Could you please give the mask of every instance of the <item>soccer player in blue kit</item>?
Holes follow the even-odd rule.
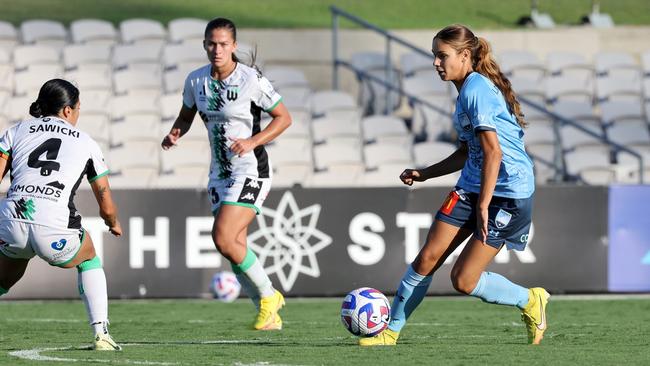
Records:
[[[451,270],[451,281],[456,290],[489,303],[507,305],[519,308],[528,333],[528,343],[539,344],[547,327],[545,310],[550,295],[542,288],[525,288],[496,273],[484,271],[504,244],[508,249],[523,250],[527,244],[531,220],[534,191],[533,164],[525,151],[522,130],[525,125],[519,104],[510,83],[492,58],[489,45],[486,40],[475,36],[470,29],[462,25],[451,25],[438,32],[433,39],[434,67],[443,81],[452,81],[459,93],[453,120],[460,141],[459,148],[447,158],[424,169],[407,169],[399,176],[403,183],[408,185],[462,170],[458,183],[443,203],[431,227],[425,244],[402,278],[391,309],[391,319],[387,329],[375,337],[360,339],[361,346],[395,345],[402,329],[408,318],[425,296],[433,274],[462,242],[471,237]]]

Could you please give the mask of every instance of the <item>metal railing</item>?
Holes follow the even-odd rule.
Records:
[[[439,113],[451,115],[448,111],[404,90],[398,85],[394,85],[390,82],[392,74],[391,52],[392,43],[398,44],[424,56],[431,58],[433,64],[433,55],[417,46],[396,36],[385,30],[343,10],[335,6],[330,6],[332,17],[332,49],[333,71],[332,84],[334,89],[339,89],[339,70],[341,66],[353,71],[359,80],[369,80],[379,84],[386,88],[386,109],[384,113],[388,113],[391,95],[388,91],[395,91],[402,97],[406,97],[412,104],[425,106]],[[385,53],[386,57],[385,68],[385,81],[369,73],[340,58],[338,50],[339,42],[339,21],[340,17],[383,36],[385,40]],[[568,125],[581,131],[611,147],[615,153],[622,152],[635,156],[639,163],[639,183],[644,184],[644,171],[643,156],[635,151],[608,139],[603,135],[594,132],[576,122],[550,111],[545,107],[531,101],[524,97],[518,96],[519,101],[539,111],[553,120],[555,125]],[[553,163],[541,159],[537,159],[548,165],[552,164],[557,176],[566,171],[557,153]],[[556,138],[556,151],[563,152],[559,142]]]

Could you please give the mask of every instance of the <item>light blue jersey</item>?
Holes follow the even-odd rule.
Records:
[[[477,72],[473,72],[466,79],[460,91],[456,104],[456,110],[454,114],[454,126],[458,133],[460,141],[467,143],[468,149],[468,158],[463,168],[457,186],[469,192],[480,193],[481,179],[481,170],[483,162],[483,153],[477,133],[483,131],[496,131],[502,153],[502,159],[494,192],[494,196],[519,199],[530,197],[534,191],[534,185],[533,164],[525,150],[523,139],[524,132],[517,122],[515,116],[511,114],[500,90],[489,79]]]

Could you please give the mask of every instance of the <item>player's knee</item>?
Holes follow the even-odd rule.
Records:
[[[467,275],[463,274],[462,270],[457,270],[454,268],[450,274],[452,284],[455,290],[461,293],[465,294],[469,294],[473,291],[476,286],[476,280]]]
[[[227,257],[230,255],[236,246],[236,235],[229,231],[218,226],[215,230],[214,235],[214,242],[217,249],[221,254]]]
[[[426,265],[427,268],[432,268],[437,264],[440,259],[442,255],[442,254],[435,250],[430,250],[426,248],[422,248],[424,249],[419,253],[419,258],[422,263]]]

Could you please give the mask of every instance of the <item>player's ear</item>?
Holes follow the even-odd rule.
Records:
[[[471,59],[471,51],[468,49],[464,49],[462,52],[462,56],[464,60],[468,60]]]

